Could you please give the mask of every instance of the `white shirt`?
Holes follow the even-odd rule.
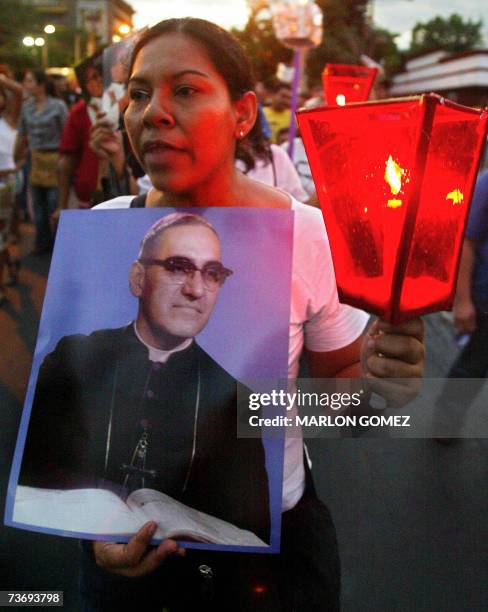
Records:
[[[16,129],[12,128],[4,118],[0,116],[0,170],[11,170],[15,169],[15,164],[13,156],[14,147],[17,133]]]
[[[339,303],[330,248],[321,212],[316,208],[302,204],[292,198],[292,209],[295,213],[292,267],[291,315],[290,319],[288,368],[289,378],[296,379],[299,369],[299,359],[304,347],[315,352],[327,352],[336,350],[351,344],[363,331],[368,320],[367,313]],[[284,511],[294,507],[304,492],[305,476],[303,462],[303,440],[301,431],[286,427],[283,491],[282,507]],[[100,204],[94,208],[112,209],[129,207],[134,196],[122,196]],[[291,411],[287,416],[294,417]]]
[[[255,180],[277,188],[289,194],[298,201],[307,200],[308,196],[307,192],[303,189],[300,179],[293,163],[284,149],[274,144],[271,144],[271,151],[273,159],[273,163],[258,159],[255,162],[255,167],[247,173],[247,176]],[[242,171],[245,171],[245,164],[240,160],[236,160],[236,167]]]

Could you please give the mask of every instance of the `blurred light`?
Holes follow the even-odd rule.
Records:
[[[34,38],[30,36],[26,36],[28,37],[24,37],[23,41],[22,41],[24,45],[30,47],[34,45],[35,43]]]
[[[120,34],[124,35],[128,34],[131,30],[130,26],[126,24],[123,24],[119,26],[118,30]]]
[[[44,46],[45,42],[45,39],[42,37],[37,37],[34,42],[35,45],[40,47]]]
[[[336,98],[336,102],[338,106],[344,106],[346,103],[346,99],[344,95],[342,94],[338,94]]]
[[[113,43],[117,43],[121,41],[121,37],[117,35],[113,35],[112,37],[112,41]]]
[[[49,24],[44,27],[44,32],[47,34],[53,34],[56,30],[55,26],[51,24]]]

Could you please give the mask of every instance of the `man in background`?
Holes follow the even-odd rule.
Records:
[[[86,60],[76,67],[76,74],[82,91],[83,99],[78,102],[71,108],[63,131],[60,148],[59,173],[59,194],[57,216],[61,210],[68,208],[89,208],[103,199],[99,187],[100,162],[98,158],[89,146],[91,128],[101,107],[101,97],[103,93],[103,80],[101,70],[101,54],[99,53]]]
[[[271,105],[263,107],[263,111],[271,131],[271,139],[276,145],[278,142],[278,134],[281,129],[285,128],[289,128],[291,120],[291,112],[290,108],[291,102],[291,88],[288,84],[280,83],[276,87],[272,99]]]

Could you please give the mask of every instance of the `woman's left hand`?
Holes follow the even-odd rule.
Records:
[[[370,389],[385,398],[388,406],[401,407],[416,397],[418,393],[424,366],[424,328],[422,319],[418,317],[397,325],[393,325],[378,319],[371,326],[365,336],[361,352],[361,365]]]

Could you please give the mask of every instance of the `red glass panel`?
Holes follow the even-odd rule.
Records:
[[[367,101],[375,78],[377,73],[377,69],[358,65],[334,64],[326,64],[322,77],[325,98],[329,106],[342,105],[353,102]]]
[[[298,120],[330,239],[340,301],[363,308],[395,323],[419,314],[449,307],[452,302],[462,237],[480,154],[487,127],[487,113],[459,106],[431,94],[416,98],[357,104],[345,107],[326,107],[298,112]]]

